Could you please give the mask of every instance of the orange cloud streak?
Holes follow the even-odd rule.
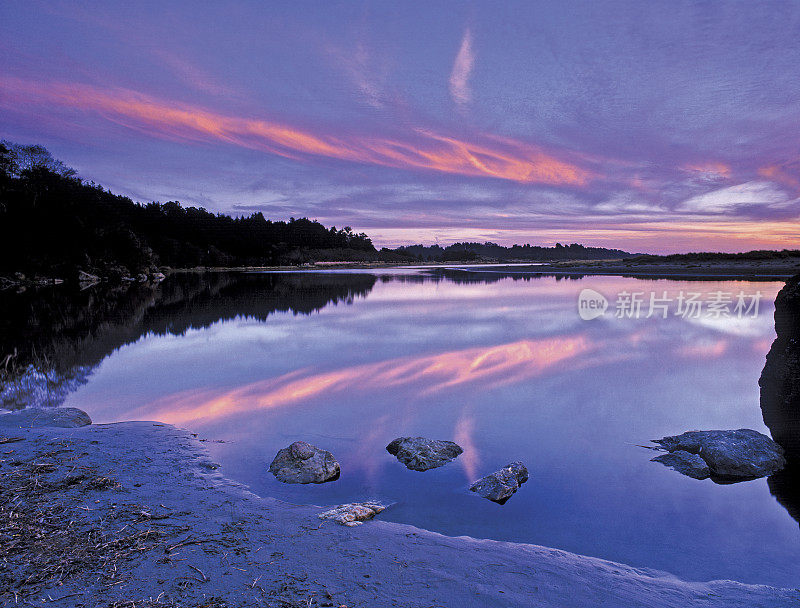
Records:
[[[800,180],[797,178],[787,173],[779,167],[775,166],[761,167],[758,172],[760,176],[767,178],[800,192]]]
[[[271,121],[228,116],[197,107],[169,102],[126,90],[107,91],[86,85],[57,83],[45,84],[8,78],[1,81],[5,103],[18,107],[28,104],[54,104],[98,113],[115,122],[144,130],[156,136],[202,141],[219,141],[295,159],[310,155],[402,169],[417,169],[479,177],[490,177],[518,182],[579,186],[586,184],[593,176],[589,171],[545,153],[537,148],[521,142],[503,142],[498,140],[491,144],[479,144],[416,129],[405,141],[354,135],[346,137],[319,135],[290,126]]]
[[[724,163],[713,161],[683,166],[683,170],[702,173],[712,173],[726,178],[731,176],[732,171],[730,166]]]
[[[584,336],[554,339],[527,340],[485,348],[474,348],[432,355],[389,360],[320,374],[306,375],[308,370],[302,370],[228,390],[192,390],[166,397],[136,411],[134,416],[175,424],[182,424],[201,419],[218,417],[246,411],[290,405],[328,393],[408,387],[423,395],[481,380],[485,386],[495,386],[535,376],[557,363],[587,352],[591,346]]]

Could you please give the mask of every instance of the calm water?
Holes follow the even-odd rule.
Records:
[[[796,485],[763,479],[730,485],[693,480],[648,460],[656,454],[636,444],[692,429],[749,427],[766,433],[759,410],[757,380],[773,336],[772,303],[781,283],[655,281],[609,277],[573,279],[536,278],[515,267],[511,277],[499,269],[437,271],[427,270],[270,274],[215,278],[216,284],[181,287],[178,277],[128,315],[67,349],[84,374],[71,384],[63,404],[86,409],[97,423],[140,419],[170,422],[224,443],[208,443],[226,475],[249,485],[257,493],[294,502],[323,505],[374,498],[397,503],[381,517],[445,533],[534,543],[671,572],[694,581],[719,578],[796,587],[800,560],[800,528],[788,511],[797,513]],[[339,481],[317,486],[282,485],[266,470],[277,450],[300,438],[333,452],[343,468]],[[643,292],[645,315],[651,291],[672,298],[668,318],[615,318],[612,314],[586,322],[577,314],[578,293],[587,287],[607,296],[613,306],[621,292]],[[453,464],[424,473],[409,471],[383,449],[389,441],[404,434],[456,440],[466,451]],[[684,319],[674,313],[679,292],[699,292],[705,300],[719,292],[763,296],[756,317]],[[532,478],[504,505],[493,504],[466,491],[470,482],[516,459],[527,464]]]

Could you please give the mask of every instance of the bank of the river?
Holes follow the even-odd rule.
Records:
[[[268,606],[427,607],[431,606],[646,607],[776,607],[800,605],[799,591],[721,581],[698,583],[682,581],[668,574],[640,569],[538,546],[448,537],[404,525],[375,520],[353,529],[318,519],[320,509],[261,498],[223,477],[209,458],[202,439],[168,425],[143,421],[66,429],[0,429],[0,491],[2,526],[0,537],[0,598],[5,605],[76,607],[83,606],[201,606],[205,607]]]

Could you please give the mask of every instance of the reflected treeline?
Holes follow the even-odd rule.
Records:
[[[398,276],[398,279],[408,282],[441,281],[446,281],[458,284],[474,284],[478,283],[491,284],[507,279],[526,282],[538,280],[546,277],[553,278],[558,281],[582,280],[586,275],[580,274],[560,274],[549,272],[537,272],[529,270],[519,271],[510,270],[499,267],[483,270],[477,269],[443,268],[429,269],[423,274]]]
[[[308,273],[296,274],[193,273],[174,275],[158,285],[134,284],[127,288],[106,288],[99,286],[81,291],[71,291],[63,287],[34,290],[23,293],[0,292],[0,406],[7,409],[18,409],[27,405],[48,406],[60,405],[69,393],[85,382],[92,370],[107,356],[123,345],[133,343],[145,335],[182,334],[188,330],[206,327],[214,323],[240,317],[264,320],[275,312],[311,313],[331,304],[348,303],[369,293],[377,280],[375,276],[364,274],[334,274]]]

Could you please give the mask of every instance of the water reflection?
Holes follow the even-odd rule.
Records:
[[[741,322],[698,322],[688,319],[600,319],[584,323],[576,313],[577,294],[586,286],[610,296],[626,289],[680,291],[685,283],[612,277],[555,279],[520,272],[431,269],[297,274],[177,276],[152,290],[138,287],[126,294],[81,293],[73,303],[58,301],[56,294],[10,302],[0,339],[4,354],[17,349],[15,373],[35,367],[48,373],[63,390],[54,401],[85,409],[99,422],[144,418],[174,422],[227,444],[211,444],[226,473],[261,493],[295,502],[330,504],[377,497],[396,504],[384,517],[447,533],[536,543],[673,572],[692,579],[731,578],[757,583],[792,584],[800,551],[795,520],[794,478],[762,480],[727,487],[691,480],[652,463],[635,444],[695,428],[760,428],[756,379],[772,336],[771,301],[781,284],[714,281],[697,290],[762,291],[764,306],[758,317]],[[265,471],[276,450],[299,438],[333,451],[343,468],[338,482],[314,488],[283,487]],[[414,477],[385,452],[384,445],[401,434],[453,439],[466,450],[454,464]],[[532,479],[502,508],[467,493],[466,484],[515,460],[524,461]]]
[[[768,485],[770,492],[775,498],[780,505],[784,507],[794,520],[800,523],[800,467],[796,461],[792,461],[784,470],[773,475],[768,478]]]
[[[69,290],[64,287],[31,290],[21,294],[0,291],[0,362],[0,406],[6,409],[18,409],[26,405],[59,406],[68,395],[86,382],[93,369],[106,357],[124,345],[134,343],[146,335],[183,335],[190,329],[206,328],[217,322],[242,317],[263,321],[276,312],[289,311],[295,314],[309,314],[331,304],[348,303],[369,293],[376,280],[375,276],[359,274],[332,277],[324,274],[261,275],[209,273],[174,275],[159,285],[134,285],[109,289],[101,286],[86,290]]]
[[[246,411],[290,405],[327,394],[342,393],[362,393],[399,388],[411,389],[412,395],[423,396],[469,383],[480,382],[482,390],[518,381],[538,375],[553,365],[586,352],[590,347],[584,336],[542,340],[525,340],[509,344],[447,352],[433,355],[390,360],[319,374],[308,374],[309,370],[297,370],[279,377],[253,383],[230,390],[190,391],[168,397],[133,413],[136,418],[150,418],[173,424],[185,424],[198,420],[229,415]]]

